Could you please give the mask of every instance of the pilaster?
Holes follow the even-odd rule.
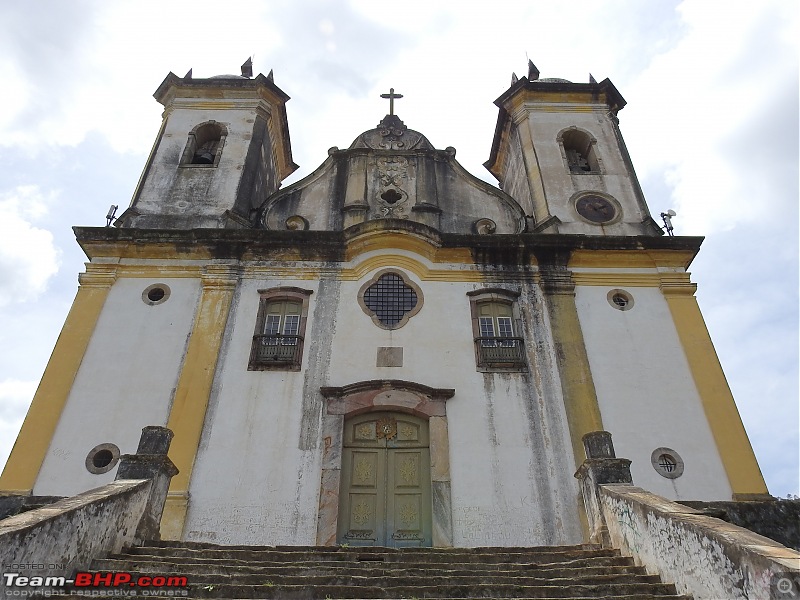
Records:
[[[686,281],[663,281],[660,287],[668,305],[719,453],[725,469],[735,500],[745,500],[762,499],[770,497],[765,483],[731,393],[695,296],[696,284]]]
[[[169,455],[179,472],[172,480],[166,502],[161,528],[163,537],[167,539],[180,539],[188,509],[190,482],[219,356],[219,352],[227,323],[235,288],[239,278],[239,268],[231,265],[208,265],[201,275],[202,291],[167,425],[174,433],[174,440]]]
[[[566,415],[571,439],[576,467],[581,464],[584,452],[582,438],[586,434],[593,431],[602,430],[602,420],[575,301],[575,284],[571,272],[566,267],[568,256],[553,255],[548,257],[537,257],[539,261],[541,279],[540,284],[548,311],[563,395]]]

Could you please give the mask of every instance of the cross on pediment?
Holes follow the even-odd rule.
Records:
[[[390,109],[389,114],[394,116],[394,100],[404,97],[402,94],[394,94],[394,88],[390,88],[390,92],[388,93],[381,94],[381,98],[389,99],[390,103]]]

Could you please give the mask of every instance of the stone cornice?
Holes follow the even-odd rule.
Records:
[[[558,264],[564,267],[656,267],[687,268],[700,248],[703,237],[675,236],[595,236],[564,234],[534,234],[530,233],[502,235],[444,234],[422,224],[399,220],[376,220],[342,231],[274,231],[250,229],[151,230],[145,229],[97,227],[75,227],[74,231],[81,247],[90,259],[111,258],[150,259],[242,260],[246,261],[281,260],[344,262],[364,252],[392,247],[381,242],[400,239],[416,240],[415,245],[428,247],[430,257],[453,257],[453,250],[460,249],[459,256],[469,256],[473,263],[479,265],[509,267],[536,264]]]

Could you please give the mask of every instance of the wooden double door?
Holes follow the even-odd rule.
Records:
[[[345,421],[339,502],[338,543],[354,546],[388,546],[392,547],[431,546],[431,493],[429,435],[427,421],[407,414],[388,412],[377,412],[360,415]]]

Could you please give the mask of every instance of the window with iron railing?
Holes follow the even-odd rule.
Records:
[[[526,369],[526,360],[525,347],[517,314],[516,299],[519,294],[509,290],[492,289],[488,290],[477,290],[468,294],[471,298],[476,365],[480,371],[521,371]]]
[[[299,370],[302,361],[303,339],[307,310],[307,296],[310,292],[293,288],[277,288],[263,292],[252,345],[249,366],[249,370]]]

